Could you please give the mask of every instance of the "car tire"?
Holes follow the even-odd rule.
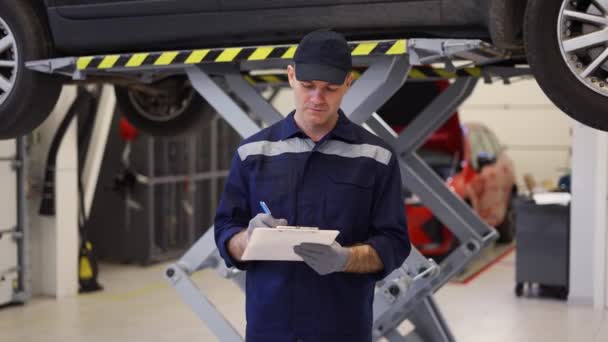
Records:
[[[505,244],[510,243],[515,239],[516,229],[516,212],[515,207],[513,204],[513,196],[509,200],[507,210],[503,222],[499,224],[496,228],[499,234],[497,242]]]
[[[44,7],[34,5],[32,1],[12,0],[0,1],[0,40],[5,40],[4,49],[0,48],[0,60],[5,62],[0,68],[0,73],[5,89],[0,90],[0,139],[11,139],[28,133],[38,126],[47,118],[57,101],[61,88],[61,81],[57,76],[31,71],[24,66],[26,61],[51,58],[53,53],[52,43],[44,13]],[[6,65],[12,61],[13,65]]]
[[[533,73],[538,83],[548,97],[563,111],[574,119],[584,124],[608,132],[608,63],[594,70],[600,78],[594,76],[596,82],[592,83],[592,77],[582,77],[580,70],[586,68],[583,58],[586,54],[589,60],[593,61],[592,52],[597,55],[597,50],[586,48],[578,50],[573,50],[575,54],[581,54],[580,59],[562,51],[566,41],[575,34],[574,28],[578,29],[580,35],[584,35],[589,25],[584,25],[574,20],[560,20],[563,12],[562,5],[567,6],[584,3],[582,1],[574,2],[567,0],[560,1],[554,0],[528,0],[524,22],[524,38],[527,57]],[[558,23],[566,25],[568,21],[572,27],[568,37],[565,29],[558,29]],[[577,69],[577,62],[583,67]],[[608,18],[608,8],[605,14]],[[565,44],[569,47],[574,44]]]
[[[155,95],[132,86],[115,86],[115,91],[118,107],[122,115],[133,125],[144,133],[153,136],[172,136],[193,133],[203,125],[211,121],[216,114],[212,107],[190,86],[188,80],[182,77],[172,77],[147,86],[158,90],[160,95]]]

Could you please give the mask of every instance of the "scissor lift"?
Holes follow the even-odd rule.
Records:
[[[489,80],[498,77],[506,81],[511,77],[529,74],[529,69],[491,66],[496,62],[508,59],[509,55],[479,40],[401,39],[350,43],[354,66],[364,70],[344,98],[342,109],[353,122],[363,125],[392,145],[398,155],[404,187],[415,193],[456,236],[461,243],[439,266],[433,261],[422,256],[415,248],[403,265],[377,284],[374,305],[373,339],[384,337],[391,341],[455,341],[433,298],[433,293],[460,271],[483,249],[497,238],[496,231],[483,222],[468,206],[448,189],[444,183],[415,152],[437,128],[441,127],[472,92],[479,78]],[[259,131],[263,125],[277,122],[284,118],[257,89],[259,81],[280,80],[280,77],[257,76],[254,71],[284,69],[293,57],[297,45],[239,47],[61,58],[29,62],[26,66],[37,71],[68,75],[78,81],[91,76],[114,79],[118,76],[136,77],[143,82],[151,80],[153,75],[161,73],[185,73],[196,90],[241,136],[247,137]],[[167,267],[165,276],[183,299],[221,341],[243,341],[242,337],[191,280],[191,274],[204,268],[214,268],[223,276],[231,279],[244,291],[246,272],[226,268],[216,248],[211,227],[185,254],[178,262]],[[375,113],[402,85],[409,76],[416,81],[428,81],[440,78],[455,78],[448,89],[442,93],[398,135]],[[396,329],[406,319],[414,325],[414,330],[405,336]],[[429,72],[416,66],[440,63],[445,67]],[[251,114],[245,111],[238,103],[244,103]]]

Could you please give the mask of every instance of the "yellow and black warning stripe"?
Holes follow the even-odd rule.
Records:
[[[453,72],[442,68],[423,67],[413,67],[408,75],[408,80],[428,80],[449,79],[463,77],[473,77],[478,78],[483,76],[482,69],[475,67],[470,67],[457,70]],[[275,74],[262,74],[254,75],[250,74],[243,76],[249,83],[254,85],[259,84],[287,84],[288,82],[287,74],[283,73],[279,73]],[[357,69],[352,71],[354,79],[358,79],[365,70]]]
[[[248,82],[253,85],[262,84],[268,84],[272,85],[279,84],[288,84],[288,78],[287,74],[281,73],[283,74],[278,74],[256,75],[244,75],[244,79]]]
[[[176,51],[134,53],[78,57],[76,61],[77,71],[96,71],[120,68],[125,69],[155,66],[189,65],[203,63],[220,63],[250,61],[260,61],[274,59],[293,59],[297,45],[282,45],[280,46],[238,47],[211,49],[184,50]],[[405,54],[407,50],[407,43],[405,39],[385,41],[369,41],[348,43],[353,57],[368,56]]]
[[[416,80],[435,79],[449,79],[463,77],[475,77],[477,78],[482,77],[482,68],[471,67],[455,70],[457,71],[449,71],[443,68],[419,67],[413,67],[408,75],[408,79]]]

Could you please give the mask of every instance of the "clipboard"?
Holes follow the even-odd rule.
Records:
[[[275,261],[302,261],[301,257],[294,253],[293,247],[302,243],[317,243],[327,245],[331,245],[339,233],[337,230],[321,230],[317,228],[305,227],[279,226],[275,228],[258,228],[254,229],[242,257],[244,261],[258,260]]]

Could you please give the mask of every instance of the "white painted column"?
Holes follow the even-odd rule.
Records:
[[[109,134],[116,104],[116,100],[115,96],[114,87],[110,85],[104,85],[100,97],[90,143],[86,155],[86,160],[80,162],[84,162],[82,178],[84,197],[85,213],[88,218],[90,210],[97,185],[99,173],[101,169],[101,165],[105,151],[106,144]]]
[[[77,178],[78,174],[77,131],[76,120],[74,118],[61,143],[57,157],[55,186],[56,192],[56,215],[52,217],[43,217],[38,214],[40,203],[40,192],[29,193],[30,237],[30,261],[32,293],[36,295],[48,295],[58,298],[76,295],[78,291],[78,189]],[[44,176],[44,169],[50,144],[59,125],[76,97],[76,86],[65,86],[58,102],[48,119],[31,135],[30,156],[30,181],[41,189]]]
[[[606,291],[606,265],[608,193],[608,134],[577,123],[574,125],[573,136],[572,179],[572,193],[570,245],[570,289],[569,302],[577,304],[585,304],[600,308],[604,306]]]

